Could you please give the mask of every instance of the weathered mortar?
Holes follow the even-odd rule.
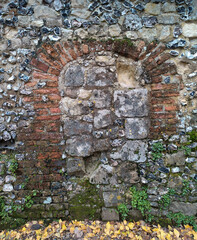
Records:
[[[29,215],[34,218],[48,218],[67,217],[71,213],[71,217],[75,218],[73,204],[78,208],[72,201],[78,194],[82,197],[84,185],[79,183],[84,176],[92,185],[86,189],[97,188],[100,199],[95,217],[100,217],[102,206],[104,219],[110,208],[116,208],[118,203],[124,200],[124,196],[131,184],[147,184],[152,206],[156,208],[159,197],[165,193],[168,187],[177,187],[187,177],[193,189],[189,200],[193,204],[196,200],[195,182],[196,176],[196,154],[193,149],[190,166],[184,153],[181,157],[183,165],[175,170],[180,153],[171,156],[171,151],[177,151],[177,147],[187,141],[186,133],[196,129],[196,82],[197,74],[195,69],[197,56],[196,13],[196,2],[176,1],[172,3],[165,1],[142,1],[135,3],[128,1],[70,1],[62,1],[20,0],[18,1],[3,1],[0,13],[1,35],[0,98],[1,109],[0,124],[0,148],[15,150],[19,166],[15,178],[9,178],[10,174],[2,157],[0,168],[5,169],[0,176],[0,188],[7,199],[21,200],[26,195],[26,190],[37,189],[41,190],[35,201],[34,211],[39,208],[38,215]],[[151,161],[151,140],[162,138],[169,154],[158,161]],[[24,190],[20,187],[28,175],[29,181]],[[91,204],[86,206],[88,210],[94,201],[87,196]],[[117,214],[112,213],[113,217],[117,218]],[[177,158],[172,165],[170,161]]]

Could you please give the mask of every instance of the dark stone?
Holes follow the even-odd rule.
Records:
[[[70,14],[71,13],[70,9],[65,9],[61,10],[61,15],[63,18],[67,18]]]
[[[169,76],[165,78],[164,81],[166,84],[170,83],[170,76]]]
[[[98,152],[109,150],[110,146],[109,140],[107,139],[95,139],[93,142],[93,147],[95,152],[97,152],[100,151]]]
[[[123,2],[123,6],[127,7],[125,8],[129,8],[133,7],[133,4],[131,2],[125,1]]]
[[[128,163],[124,162],[126,163],[123,163],[118,167],[117,172],[118,177],[122,179],[123,182],[127,183],[134,184],[138,182],[139,182],[139,178],[137,169],[137,165],[136,164]]]
[[[55,27],[54,30],[55,35],[60,35],[61,32],[59,27]]]
[[[197,53],[197,44],[194,45],[193,44],[190,50],[191,54],[193,54]]]
[[[112,25],[117,23],[119,21],[117,19],[111,18],[113,17],[108,14],[104,14],[104,17],[109,25]]]
[[[130,11],[132,14],[137,14],[137,11],[133,8],[131,8]]]
[[[175,0],[176,4],[179,5],[184,4],[184,0]]]
[[[103,11],[111,12],[112,10],[112,9],[111,5],[103,5],[103,6],[98,9],[102,12]]]
[[[144,6],[143,5],[139,3],[140,4],[135,5],[135,9],[140,10],[138,11],[143,11],[144,10]]]
[[[89,5],[88,9],[91,11],[93,11],[100,5],[98,1],[94,1],[93,3]]]
[[[26,7],[28,2],[27,0],[18,0],[19,7]]]
[[[67,173],[71,176],[83,176],[85,173],[85,167],[83,159],[79,158],[69,158],[67,161]]]
[[[11,8],[17,8],[18,7],[17,3],[13,2],[12,2],[7,5]]]
[[[66,28],[71,28],[71,23],[67,18],[65,19],[64,19],[63,23]]]
[[[182,15],[185,15],[186,11],[186,8],[183,6],[181,6],[177,8],[177,12]]]
[[[192,12],[193,14],[193,7],[189,6],[188,9],[188,14],[189,16]]]
[[[86,21],[88,22],[83,22],[82,25],[82,27],[86,29],[90,27],[92,24],[92,22],[90,21]]]
[[[31,227],[31,230],[38,230],[42,228],[42,226],[40,224],[36,223],[37,224],[33,224]]]
[[[183,48],[186,44],[186,41],[182,39],[175,39],[177,40],[173,40],[169,42],[166,44],[167,48],[173,49],[181,47]]]
[[[109,4],[109,0],[100,0],[101,4]]]
[[[24,82],[28,82],[30,78],[30,77],[24,74],[20,73],[19,73],[18,77],[19,75],[19,79],[23,80]]]
[[[47,34],[51,32],[52,30],[51,29],[46,27],[42,27],[41,30],[41,31],[43,34]]]
[[[121,16],[121,12],[119,10],[115,9],[113,15],[118,18]]]
[[[149,17],[144,17],[142,18],[142,22],[145,27],[150,28],[154,27],[155,24],[158,23],[157,17],[153,16]]]
[[[170,172],[168,168],[162,167],[158,169],[159,171],[165,173],[169,173]]]
[[[171,49],[170,54],[175,57],[179,55],[179,52],[177,51],[172,50]]]

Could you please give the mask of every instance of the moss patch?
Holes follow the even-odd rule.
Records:
[[[75,219],[80,220],[88,219],[92,220],[101,218],[101,209],[103,205],[104,205],[103,200],[100,196],[99,191],[95,186],[95,185],[90,184],[87,180],[77,183],[82,186],[83,190],[78,194],[77,194],[69,200],[69,210],[71,217],[71,219]]]

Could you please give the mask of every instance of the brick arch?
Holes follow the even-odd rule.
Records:
[[[165,53],[165,45],[154,42],[147,44],[143,41],[136,42],[135,45],[130,45],[126,42],[122,41],[96,42],[88,42],[80,43],[75,41],[71,42],[59,42],[54,44],[50,43],[45,43],[37,50],[36,55],[31,61],[33,69],[32,76],[32,80],[25,85],[26,89],[31,90],[31,95],[23,98],[23,101],[33,105],[35,112],[35,116],[33,121],[29,126],[24,129],[19,129],[18,140],[24,141],[24,145],[21,150],[29,153],[27,156],[28,161],[24,161],[22,167],[26,174],[32,175],[36,175],[31,182],[33,187],[35,184],[42,189],[46,189],[51,187],[51,181],[61,181],[62,176],[57,171],[66,164],[62,159],[62,149],[63,133],[60,131],[61,127],[61,111],[59,107],[61,96],[58,87],[58,78],[62,69],[64,68],[66,64],[76,59],[85,55],[104,50],[111,51],[140,62],[144,71],[142,77],[145,83],[150,84],[151,91],[150,92],[150,117],[151,121],[150,138],[156,138],[163,131],[173,133],[176,131],[176,125],[177,121],[176,114],[178,107],[176,98],[179,94],[181,77],[177,75],[175,64],[167,62],[170,57],[169,53]],[[164,84],[161,75],[172,75],[179,79],[179,83],[174,83]],[[43,174],[38,174],[40,168]]]

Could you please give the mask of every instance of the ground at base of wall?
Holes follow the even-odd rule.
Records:
[[[59,221],[53,222],[46,226],[45,227],[42,221],[33,221],[27,223],[18,230],[4,231],[0,232],[0,239],[35,239],[39,240],[44,239],[82,239],[86,240],[93,239],[99,239],[103,240],[112,239],[144,239],[142,240],[156,239],[160,240],[167,239],[171,240],[176,239],[197,239],[197,232],[194,231],[191,226],[187,225],[183,227],[179,228],[174,228],[168,225],[168,228],[164,228],[159,225],[147,225],[144,221],[134,222],[129,222],[125,221],[121,222],[112,222],[90,221],[75,221],[67,222],[60,220]]]

